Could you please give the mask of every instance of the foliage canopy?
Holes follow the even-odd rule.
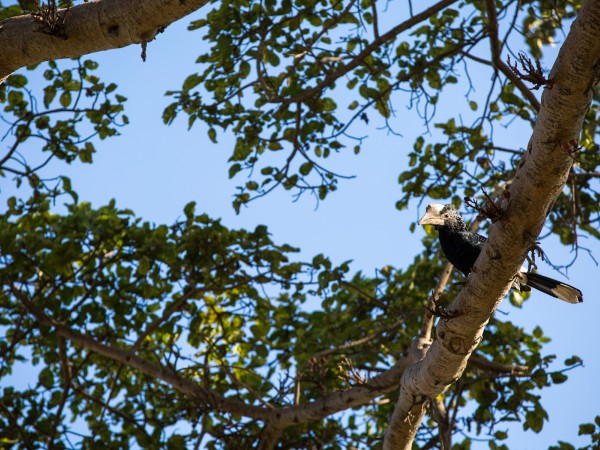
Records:
[[[350,272],[348,263],[337,265],[324,255],[298,262],[295,247],[273,243],[265,226],[250,230],[231,230],[187,204],[182,220],[170,225],[151,224],[112,203],[96,209],[81,201],[67,176],[48,174],[49,161],[92,163],[98,142],[114,136],[127,124],[126,99],[115,84],[96,77],[97,62],[85,58],[39,65],[12,75],[0,88],[3,122],[9,126],[3,135],[0,171],[5,183],[29,183],[28,195],[9,197],[0,219],[0,330],[0,377],[9,379],[19,365],[27,363],[36,369],[38,384],[20,389],[3,384],[0,400],[0,441],[5,448],[68,447],[151,448],[250,448],[276,432],[280,448],[373,448],[379,446],[397,395],[398,373],[388,370],[400,365],[414,338],[423,332],[424,306],[444,267],[433,233],[423,238],[423,249],[406,268],[382,267],[375,278]],[[512,178],[526,149],[504,145],[514,127],[532,127],[540,105],[524,75],[529,58],[543,58],[549,46],[560,40],[581,6],[580,2],[442,0],[416,12],[414,4],[357,0],[281,1],[223,0],[212,3],[206,17],[189,24],[192,35],[200,33],[210,48],[198,57],[198,71],[183,79],[181,87],[167,86],[172,102],[162,113],[167,125],[185,115],[190,126],[203,126],[213,143],[226,133],[237,138],[230,159],[229,176],[241,180],[232,206],[237,209],[281,187],[297,195],[310,192],[322,201],[340,186],[335,169],[335,154],[367,148],[363,133],[376,125],[401,133],[399,109],[408,104],[430,132],[415,141],[398,178],[403,194],[396,205],[400,210],[424,196],[461,205],[464,197],[492,191]],[[547,416],[538,390],[567,381],[566,371],[583,363],[576,355],[566,360],[561,370],[549,370],[556,357],[543,350],[548,339],[539,327],[529,331],[494,316],[464,375],[435,403],[414,440],[418,448],[471,448],[471,436],[491,437],[490,448],[505,448],[506,422],[520,421],[524,429],[541,431]],[[585,119],[569,182],[550,213],[547,231],[577,249],[582,235],[600,240],[599,154],[597,142],[598,92]],[[447,118],[440,104],[455,101],[457,91],[466,96],[467,110]],[[598,443],[600,422],[581,424],[580,434],[590,435],[590,448]],[[0,5],[0,19],[23,13],[19,7]],[[453,299],[460,287],[450,282],[442,296]],[[29,80],[40,73],[46,85],[38,91]],[[510,302],[519,307],[525,298],[513,293]],[[341,406],[342,395],[355,397]],[[557,448],[574,448],[564,441]]]

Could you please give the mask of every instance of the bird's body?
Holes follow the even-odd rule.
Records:
[[[466,275],[470,273],[486,241],[485,237],[469,231],[457,210],[451,205],[432,204],[427,207],[426,213],[418,223],[422,225],[429,224],[434,226],[439,232],[440,243],[443,251],[450,263]],[[583,301],[582,294],[579,289],[548,277],[534,273],[520,272],[515,279],[515,287],[523,291],[527,291],[531,288],[537,289],[547,294],[570,303],[578,303]]]
[[[476,260],[486,240],[483,236],[473,233],[471,233],[467,230],[458,230],[443,227],[439,229],[439,237],[443,252],[451,263],[464,274],[468,275]]]

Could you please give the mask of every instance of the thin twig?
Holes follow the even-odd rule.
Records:
[[[486,7],[488,15],[488,29],[490,40],[490,44],[492,56],[492,61],[495,67],[500,71],[520,90],[523,95],[537,112],[541,109],[541,104],[518,76],[514,74],[512,70],[502,61],[500,43],[498,36],[498,20],[494,0],[486,0]]]

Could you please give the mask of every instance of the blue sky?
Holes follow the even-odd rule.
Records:
[[[355,179],[340,182],[339,190],[317,206],[315,200],[308,195],[295,202],[288,192],[279,191],[252,203],[237,216],[230,205],[239,179],[227,180],[227,162],[232,144],[232,137],[219,133],[219,144],[210,143],[203,126],[197,125],[188,132],[186,119],[178,120],[170,127],[164,126],[161,117],[163,109],[171,100],[163,95],[166,90],[179,88],[186,76],[194,70],[194,60],[202,49],[201,32],[187,32],[186,27],[190,20],[204,16],[209,9],[203,9],[169,28],[147,47],[148,60],[142,63],[139,46],[95,54],[89,57],[100,62],[100,70],[105,78],[118,84],[120,93],[128,97],[125,110],[132,123],[121,130],[123,135],[97,143],[98,152],[92,165],[53,166],[70,177],[81,201],[91,201],[96,207],[116,198],[120,207],[133,209],[140,217],[159,223],[171,223],[182,215],[183,206],[192,200],[197,202],[197,210],[222,219],[226,226],[252,228],[259,224],[267,225],[275,241],[300,247],[305,258],[322,252],[338,262],[353,259],[352,269],[373,275],[376,269],[389,264],[400,267],[409,263],[420,248],[421,228],[411,235],[408,228],[423,213],[414,202],[408,210],[399,212],[394,205],[401,195],[397,179],[416,136],[425,132],[422,121],[415,112],[398,105],[397,119],[402,138],[377,129],[374,120],[362,154],[335,157],[329,164],[338,172],[355,175]],[[572,443],[583,442],[576,437],[579,423],[593,420],[598,411],[597,375],[600,371],[600,363],[593,332],[600,309],[595,282],[600,270],[588,256],[583,254],[571,269],[569,282],[584,291],[585,303],[574,306],[534,293],[523,309],[515,309],[505,301],[499,309],[509,315],[503,317],[530,330],[538,324],[552,340],[546,351],[557,354],[559,363],[575,353],[583,358],[586,367],[569,372],[569,382],[543,391],[544,404],[550,414],[550,422],[539,435],[520,432],[518,426],[511,429],[510,448],[533,449],[545,448],[561,439]],[[555,264],[571,259],[568,248],[546,240],[543,247]],[[513,148],[525,147],[529,138],[528,130],[517,130],[511,134]],[[585,243],[600,259],[600,245],[596,242]],[[6,197],[12,190],[4,178],[1,196]],[[540,266],[542,273],[561,278],[548,267]]]

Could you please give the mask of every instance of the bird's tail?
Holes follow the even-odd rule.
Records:
[[[521,276],[526,279],[520,282],[525,285],[534,288],[549,295],[560,299],[569,303],[575,304],[583,302],[582,292],[578,289],[572,286],[550,278],[536,273],[523,273],[522,271]]]

